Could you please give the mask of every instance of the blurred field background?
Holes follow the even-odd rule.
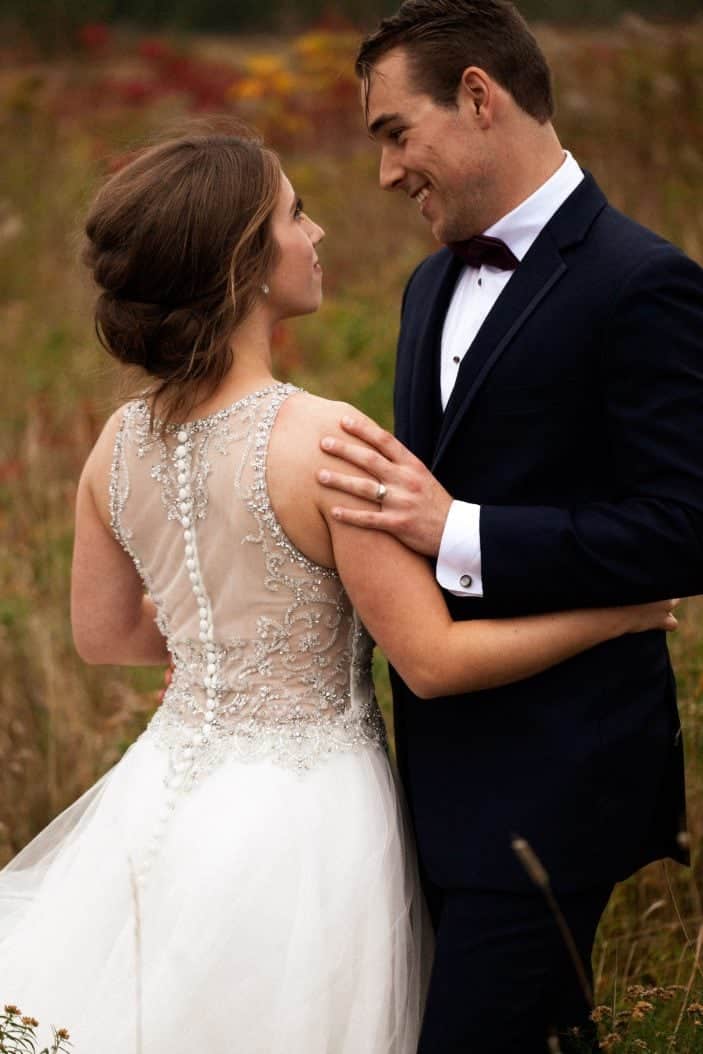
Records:
[[[349,399],[390,426],[394,343],[401,290],[415,263],[434,246],[413,206],[376,188],[376,155],[362,128],[352,64],[360,31],[396,5],[351,4],[351,16],[308,4],[235,4],[236,19],[221,3],[142,3],[4,0],[0,20],[0,700],[0,866],[114,762],[144,726],[156,704],[160,671],[87,668],[73,654],[68,615],[73,500],[80,468],[103,420],[120,399],[120,381],[92,334],[90,289],[79,263],[82,215],[101,178],[145,140],[195,114],[230,114],[256,126],[279,153],[308,210],[328,231],[322,250],[327,297],[319,315],[281,328],[277,340],[279,375],[327,396]],[[703,18],[674,21],[659,18],[663,5],[641,4],[648,20],[605,0],[591,4],[525,3],[524,12],[552,20],[536,22],[536,32],[554,68],[561,140],[596,177],[616,206],[660,232],[703,264]],[[687,750],[693,872],[655,864],[618,889],[601,927],[595,962],[604,1049],[627,1051],[703,1050],[702,925],[700,832],[703,826],[703,646],[703,603],[686,603],[674,651]],[[665,5],[668,16],[691,16],[700,6],[683,2]],[[377,661],[381,700],[388,716],[387,678],[382,659]]]

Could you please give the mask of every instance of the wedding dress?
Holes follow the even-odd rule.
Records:
[[[266,474],[268,442],[280,405],[298,389],[277,383],[209,416],[152,435],[145,401],[127,404],[116,441],[109,491],[113,531],[136,565],[158,611],[158,622],[174,658],[174,678],[149,726],[112,770],[31,842],[0,874],[0,1003],[15,1003],[26,1013],[69,1031],[78,1054],[415,1054],[428,955],[419,891],[371,679],[371,644],[334,571],[311,562],[286,538],[269,501]]]

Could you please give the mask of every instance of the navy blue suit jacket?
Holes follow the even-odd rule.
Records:
[[[480,523],[484,600],[445,596],[454,619],[487,618],[579,607],[621,604],[703,592],[703,271],[680,251],[613,209],[588,174],[541,233],[503,291],[463,361],[445,414],[439,402],[439,350],[443,321],[461,265],[446,248],[424,261],[410,279],[404,296],[395,391],[396,430],[399,438],[427,464],[453,497],[482,504]],[[682,747],[673,676],[663,632],[617,638],[529,680],[495,690],[427,701],[418,700],[392,671],[398,756],[425,874],[440,885],[514,890],[530,883],[509,847],[513,834],[528,838],[559,889],[576,889],[621,879],[650,860],[665,856],[686,859],[677,837],[685,827]]]

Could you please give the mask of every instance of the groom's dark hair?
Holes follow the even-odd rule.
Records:
[[[380,58],[393,49],[400,48],[408,55],[413,89],[431,96],[437,104],[449,107],[455,106],[462,73],[469,66],[480,67],[509,92],[520,107],[540,123],[545,123],[552,117],[554,109],[549,66],[537,42],[516,6],[506,0],[405,0],[395,14],[383,19],[376,30],[362,41],[356,60],[356,73],[368,88],[371,71]]]

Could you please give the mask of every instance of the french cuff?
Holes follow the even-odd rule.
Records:
[[[458,501],[453,501],[444,526],[436,568],[436,577],[439,584],[454,595],[470,597],[483,597],[481,566],[480,527],[480,505]]]

